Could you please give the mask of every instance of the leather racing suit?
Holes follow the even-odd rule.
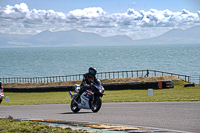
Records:
[[[91,75],[90,73],[87,73],[83,75],[83,79],[81,85],[80,84],[79,96],[85,91],[88,89],[90,89],[92,81],[93,79],[93,83],[94,82],[99,85],[99,83],[96,77],[96,76]]]

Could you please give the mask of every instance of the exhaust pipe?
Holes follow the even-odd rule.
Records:
[[[69,93],[69,94],[72,100],[77,104],[79,103],[74,99],[74,96],[70,90]]]

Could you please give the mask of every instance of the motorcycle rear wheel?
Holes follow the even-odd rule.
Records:
[[[90,102],[90,107],[93,112],[95,113],[99,111],[101,107],[102,103],[102,101],[101,97],[96,97],[95,95],[94,100],[92,98]]]
[[[75,113],[79,112],[81,110],[78,108],[78,104],[73,100],[71,102],[70,108],[71,106],[71,110]],[[78,100],[78,98],[75,98],[75,100]]]

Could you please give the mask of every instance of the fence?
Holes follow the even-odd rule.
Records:
[[[134,77],[141,77],[148,76],[146,77],[155,76],[164,76],[168,75],[170,76],[174,76],[180,79],[184,79],[185,81],[190,82],[190,76],[177,74],[173,73],[163,72],[164,71],[148,70],[148,69],[146,70],[122,71],[104,72],[97,73],[97,78],[102,79],[113,79],[117,78]],[[8,78],[0,78],[0,81],[3,83],[35,83],[52,82],[58,82],[67,81],[82,80],[83,76],[83,74],[78,74],[76,75],[58,76],[45,77],[41,77],[25,78],[20,77]]]
[[[196,84],[200,84],[200,75],[192,75],[191,77],[191,81],[195,83]]]

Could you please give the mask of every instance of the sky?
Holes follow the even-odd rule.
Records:
[[[90,32],[98,34],[102,36],[126,35],[130,37],[134,40],[149,38],[153,37],[158,36],[174,28],[179,29],[185,29],[199,25],[200,25],[200,0],[56,0],[41,0],[43,1],[35,0],[0,0],[0,33],[11,34],[36,34],[46,30],[53,31],[51,32],[66,31],[76,29],[83,32]]]

